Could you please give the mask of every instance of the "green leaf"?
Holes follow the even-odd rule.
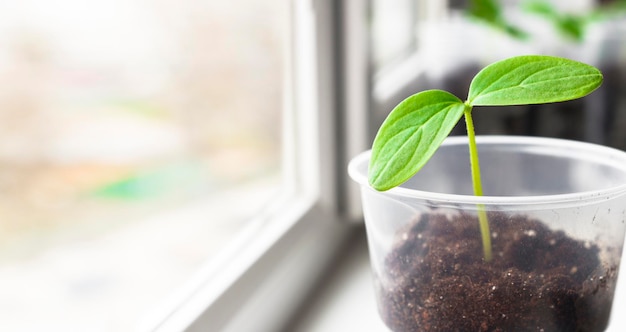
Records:
[[[407,98],[394,108],[380,127],[373,144],[368,174],[370,185],[377,190],[382,191],[390,189],[406,181],[421,169],[435,152],[457,123],[462,115],[466,106],[459,98],[445,91],[437,90],[429,90],[418,93]]]
[[[549,2],[534,0],[536,1],[530,1],[523,4],[523,9],[528,12],[542,17],[551,22],[556,29],[558,31],[565,37],[577,42],[582,42],[584,38],[585,28],[588,21],[589,21],[588,14],[584,16],[564,13],[559,13],[552,4],[548,3]]]
[[[558,20],[554,23],[558,31],[565,36],[577,42],[582,42],[584,39],[584,37],[586,22],[585,18],[579,16],[569,15],[565,15]]]
[[[497,1],[491,0],[471,0],[468,11],[469,14],[474,17],[488,22],[493,22],[497,21],[500,17],[501,13],[501,9],[500,5]]]
[[[472,106],[498,106],[547,103],[565,101],[580,98],[590,93],[600,86],[603,78],[601,72],[595,67],[569,59],[548,56],[534,55],[525,55],[506,59],[492,64],[486,67],[475,76],[470,85],[467,103]]]
[[[467,12],[470,17],[488,25],[494,29],[505,33],[515,38],[522,40],[528,38],[528,34],[519,28],[508,23],[502,14],[502,6],[497,0],[471,0]]]
[[[547,18],[553,19],[558,17],[558,13],[552,4],[544,1],[535,0],[533,1],[527,1],[522,3],[522,9],[527,12],[543,16]]]

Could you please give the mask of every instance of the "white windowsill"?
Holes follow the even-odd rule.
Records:
[[[377,311],[370,274],[369,259],[364,231],[345,252],[345,256],[336,264],[336,268],[322,285],[314,298],[308,303],[307,307],[289,331],[298,332],[318,332],[369,331],[389,331],[379,317]],[[622,265],[616,298],[612,312],[612,320],[608,332],[626,331],[626,317],[622,314],[626,309],[626,272],[623,263]]]

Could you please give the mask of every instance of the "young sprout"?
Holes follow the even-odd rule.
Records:
[[[400,185],[417,173],[433,155],[460,119],[464,115],[467,128],[473,189],[476,196],[483,196],[475,135],[471,112],[474,106],[501,106],[552,103],[576,99],[585,96],[599,87],[603,79],[601,72],[595,67],[569,59],[538,55],[524,55],[510,58],[496,62],[482,69],[473,79],[470,85],[468,97],[465,102],[448,92],[440,90],[427,90],[413,95],[398,104],[391,112],[381,126],[374,140],[368,174],[369,183],[375,190],[384,191]],[[492,257],[489,225],[484,206],[478,205],[478,215],[485,261],[490,261]]]

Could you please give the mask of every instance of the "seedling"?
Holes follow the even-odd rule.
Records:
[[[374,140],[368,174],[370,184],[375,190],[384,191],[400,185],[416,174],[433,155],[460,119],[464,115],[468,135],[473,191],[476,196],[483,196],[479,163],[472,114],[473,106],[499,106],[539,104],[565,101],[580,98],[590,93],[601,85],[603,78],[601,72],[595,67],[569,59],[538,55],[524,55],[510,58],[496,62],[482,69],[473,79],[470,85],[467,101],[463,101],[449,92],[441,90],[426,90],[413,95],[398,104],[391,112],[381,126]],[[492,257],[489,224],[484,206],[478,205],[478,215],[485,261],[490,261]]]

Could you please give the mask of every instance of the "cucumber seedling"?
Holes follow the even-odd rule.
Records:
[[[540,55],[525,55],[510,58],[496,62],[482,69],[471,81],[468,96],[465,102],[449,92],[441,90],[426,90],[413,95],[400,102],[390,113],[381,126],[374,140],[368,173],[369,184],[376,190],[385,191],[400,185],[417,173],[433,155],[461,118],[465,118],[468,136],[473,190],[476,196],[483,196],[479,163],[472,114],[473,106],[503,106],[537,104],[560,102],[584,97],[599,87],[603,79],[601,72],[593,66],[565,58]],[[485,261],[490,261],[492,257],[489,224],[484,207],[480,205],[477,208]]]

